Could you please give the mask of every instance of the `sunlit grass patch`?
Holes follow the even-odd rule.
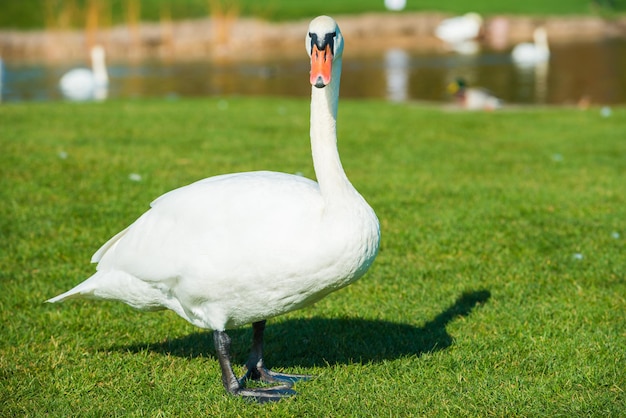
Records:
[[[526,109],[489,113],[462,113],[411,105],[342,101],[339,113],[339,147],[348,176],[379,214],[383,236],[381,252],[370,272],[362,280],[309,308],[268,321],[266,362],[275,369],[318,376],[297,385],[298,397],[274,405],[256,406],[224,394],[210,334],[195,328],[170,312],[140,313],[118,303],[77,301],[51,306],[42,302],[78,283],[94,271],[88,259],[99,246],[145,211],[150,201],[166,191],[204,177],[228,172],[267,169],[314,176],[310,159],[307,100],[227,98],[200,100],[2,105],[0,109],[0,321],[0,415],[49,415],[288,416],[490,416],[621,416],[626,409],[626,336],[625,313],[626,163],[626,109],[616,107],[608,118],[597,109]],[[245,362],[252,332],[243,328],[232,332],[234,361]]]

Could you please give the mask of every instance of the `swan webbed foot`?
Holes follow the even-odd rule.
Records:
[[[311,379],[310,375],[288,374],[274,372],[265,367],[263,359],[263,345],[264,333],[266,321],[265,320],[253,323],[253,342],[249,358],[246,364],[246,372],[243,377],[239,380],[240,384],[244,384],[248,380],[253,380],[271,384],[286,385],[290,387],[295,383],[299,381],[303,381]]]
[[[291,388],[296,382],[309,380],[313,377],[309,375],[278,373],[266,368],[260,360],[256,365],[251,368],[247,367],[247,371],[241,379],[239,379],[240,384],[244,385],[247,380],[259,381],[265,383],[283,385]]]
[[[285,385],[279,385],[281,386],[276,386],[264,388],[248,388],[242,387],[230,393],[237,396],[241,396],[245,399],[256,402],[261,404],[269,402],[276,402],[288,397],[295,395],[296,391]]]
[[[254,335],[253,344],[249,360],[246,364],[246,373],[239,379],[235,378],[230,359],[230,350],[231,338],[223,331],[214,331],[214,342],[222,372],[222,381],[226,391],[233,395],[240,396],[259,403],[274,402],[296,394],[292,387],[296,381],[311,379],[306,375],[284,374],[271,371],[264,366],[262,357],[263,339],[263,334],[265,326],[265,320],[253,324]],[[275,385],[270,387],[263,387],[247,388],[245,383],[249,380],[257,381]]]

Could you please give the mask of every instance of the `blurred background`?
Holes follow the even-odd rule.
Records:
[[[303,41],[309,19],[323,13],[336,17],[347,42],[342,79],[342,97],[460,104],[468,108],[491,109],[502,106],[546,104],[580,106],[622,104],[626,102],[626,1],[612,0],[529,0],[525,2],[475,1],[470,5],[462,0],[333,0],[327,1],[257,0],[0,0],[0,98],[5,102],[73,100],[97,100],[127,98],[165,98],[242,95],[266,95],[304,97],[309,96],[308,67]]]

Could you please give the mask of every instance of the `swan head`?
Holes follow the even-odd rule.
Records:
[[[547,36],[547,32],[545,28],[543,27],[537,27],[533,32],[533,38],[535,43],[538,44],[547,44],[548,40]]]
[[[105,52],[104,48],[100,45],[96,45],[91,48],[92,69],[94,81],[94,85],[99,87],[108,85],[108,76],[105,61]]]
[[[308,53],[311,58],[311,64],[310,81],[312,85],[318,88],[322,88],[326,86],[331,82],[333,63],[341,57],[343,49],[343,37],[335,20],[327,16],[319,16],[310,23],[305,41],[305,45]]]
[[[91,56],[93,61],[104,61],[105,57],[105,53],[104,48],[100,45],[96,45],[91,48]]]

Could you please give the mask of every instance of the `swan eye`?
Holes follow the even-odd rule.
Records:
[[[321,28],[308,31],[305,41],[305,47],[310,57],[316,47],[319,51],[328,50],[332,55],[334,61],[336,54],[341,54],[341,50],[343,49],[343,39],[341,33],[336,26],[335,29],[331,31],[327,29],[328,31]]]
[[[317,45],[318,49],[322,50],[327,46],[325,45],[329,45],[334,54],[335,44],[335,39],[337,35],[337,31],[325,34],[325,35],[321,40],[316,33],[309,32],[310,44],[311,52],[314,45]]]
[[[335,54],[335,41],[337,37],[337,33],[336,31],[326,35],[326,39],[327,41],[330,45],[333,55]]]

